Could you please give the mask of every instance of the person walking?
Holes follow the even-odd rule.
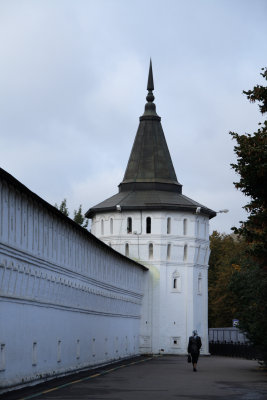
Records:
[[[196,372],[197,370],[196,368],[199,355],[201,346],[202,346],[201,338],[198,335],[197,330],[195,330],[192,332],[192,336],[189,337],[188,347],[187,351],[191,354],[191,358],[193,366],[193,371]]]

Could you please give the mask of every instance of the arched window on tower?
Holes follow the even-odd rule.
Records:
[[[129,217],[127,219],[127,233],[132,233],[132,219],[133,218]]]
[[[187,227],[188,229],[187,225],[188,225],[187,219],[184,219],[183,222],[183,234],[184,236],[187,235]]]
[[[186,243],[184,246],[183,261],[187,261],[188,249],[188,247]]]
[[[170,260],[171,256],[171,244],[167,244],[167,260]]]
[[[172,274],[172,291],[175,292],[181,292],[181,278],[180,274],[176,271]]]
[[[153,259],[153,245],[151,242],[149,245],[149,259]]]
[[[125,243],[125,256],[129,257],[129,244],[127,243]]]
[[[149,234],[151,233],[151,217],[147,217],[146,220],[146,233]]]
[[[110,234],[113,234],[113,218],[110,218]]]
[[[169,216],[167,219],[167,234],[170,234],[171,232],[171,219]]]
[[[104,221],[105,220],[101,219],[101,235],[104,235]]]

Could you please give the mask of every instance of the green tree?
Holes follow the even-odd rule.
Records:
[[[245,258],[246,243],[234,234],[229,235],[221,234],[216,231],[214,231],[210,237],[210,247],[211,251],[209,263],[208,285],[209,301],[209,327],[227,327],[232,326],[232,319],[236,317],[236,306],[235,295],[229,287],[229,283],[235,271],[239,271],[241,267],[240,266]]]
[[[88,226],[88,221],[84,216],[82,213],[82,205],[80,205],[78,209],[79,210],[74,210],[74,214],[73,218],[74,222],[75,222],[80,225],[84,228],[87,228]],[[68,217],[69,216],[69,212],[67,206],[67,200],[65,199],[64,198],[59,207],[56,203],[55,206],[59,211],[60,211],[66,216]]]
[[[65,198],[61,203],[59,207],[56,203],[55,206],[59,211],[61,211],[65,216],[69,216],[69,212],[67,206],[67,201]]]
[[[73,220],[80,225],[85,228],[87,228],[88,224],[88,220],[86,219],[82,213],[82,205],[80,205],[78,209],[78,211],[74,210],[74,216]]]
[[[235,300],[236,308],[235,316],[240,320],[240,328],[245,332],[247,337],[259,350],[259,357],[267,366],[267,337],[266,333],[267,327],[267,275],[265,271],[249,258],[247,258],[240,270],[233,273],[230,283],[229,288]]]
[[[246,240],[249,247],[250,253],[260,266],[267,270],[267,119],[264,122],[259,124],[260,128],[253,134],[246,134],[240,135],[231,131],[230,133],[237,142],[237,144],[234,148],[237,158],[236,164],[231,164],[232,168],[240,175],[240,181],[234,183],[237,189],[241,190],[246,196],[249,196],[250,200],[244,207],[249,214],[247,221],[241,221],[241,226],[238,228],[234,228],[236,233],[242,235]],[[251,102],[258,101],[260,110],[262,114],[267,113],[267,87],[257,85],[251,90],[243,92]],[[267,80],[267,69],[266,67],[261,75]]]
[[[254,134],[246,134],[240,135],[231,131],[230,133],[237,143],[234,149],[237,156],[237,162],[231,166],[240,176],[240,181],[234,183],[237,189],[241,190],[245,195],[249,197],[249,201],[245,208],[249,214],[247,221],[241,221],[241,226],[238,228],[233,228],[235,232],[243,237],[247,245],[247,258],[242,264],[240,271],[235,271],[232,277],[229,288],[235,296],[236,307],[241,329],[245,331],[252,342],[259,347],[265,364],[267,364],[267,248],[267,146],[267,120],[259,124],[259,128]],[[258,102],[261,113],[264,114],[267,112],[267,87],[258,85],[251,90],[243,92],[251,102]],[[267,68],[263,68],[261,75],[267,81]]]

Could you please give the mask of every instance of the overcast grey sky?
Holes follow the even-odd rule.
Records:
[[[183,185],[183,194],[217,211],[226,207],[230,210],[228,214],[220,214],[212,220],[210,230],[231,233],[230,228],[246,217],[242,208],[247,199],[234,188],[233,181],[239,180],[230,167],[230,163],[235,161],[234,146],[228,131],[253,133],[262,119],[257,106],[249,103],[242,91],[262,83],[261,68],[266,66],[267,42],[267,0],[86,0],[0,0],[0,166],[50,203],[55,204],[66,198],[71,212],[82,203],[84,211],[117,192],[117,186],[122,180],[145,101],[148,70],[150,56],[153,63],[156,104],[178,179]]]

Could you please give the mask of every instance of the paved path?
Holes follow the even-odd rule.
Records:
[[[51,400],[55,399],[68,400],[72,399],[77,400],[106,400],[173,400],[177,399],[190,400],[267,400],[267,372],[260,369],[257,362],[248,360],[215,356],[209,357],[200,357],[198,365],[198,371],[193,373],[191,365],[186,363],[185,357],[172,356],[148,358],[140,358],[133,361],[129,360],[117,365],[110,366],[97,370],[66,378],[37,386],[37,387],[18,392],[14,395],[8,395],[5,399],[30,399]]]

